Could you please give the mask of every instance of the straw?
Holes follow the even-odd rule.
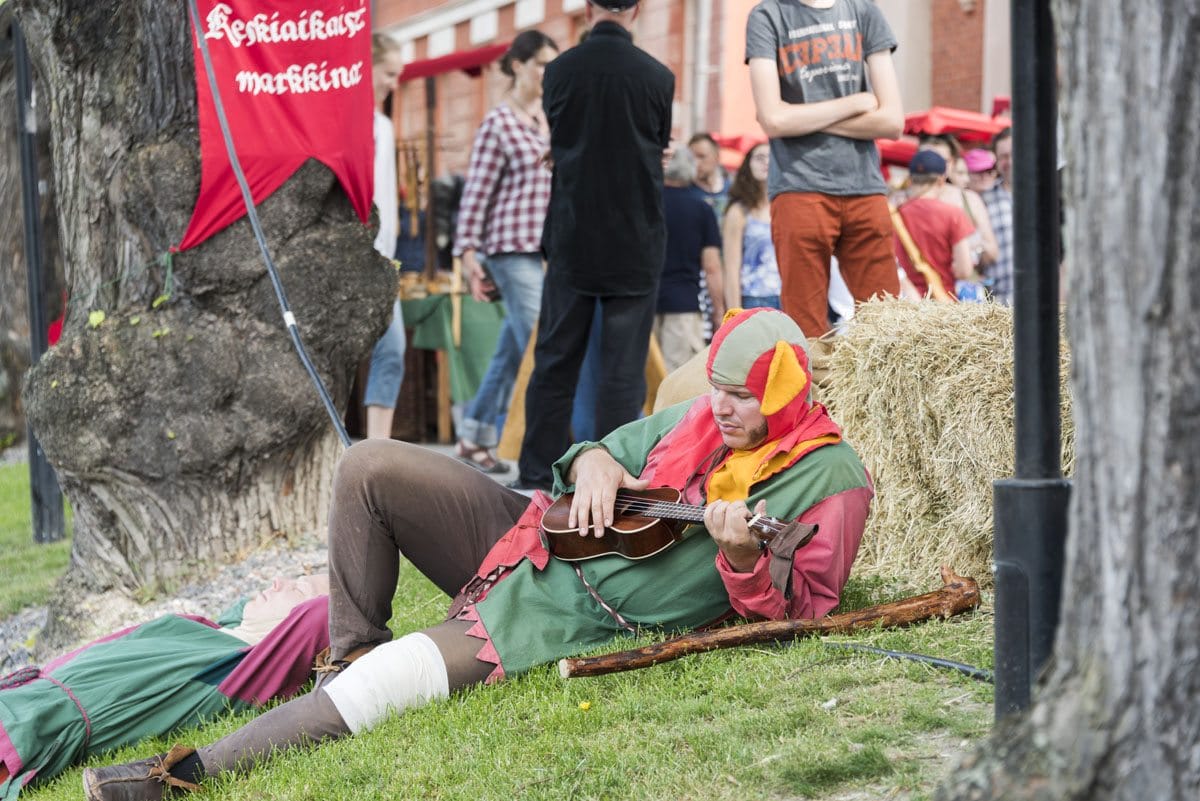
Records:
[[[1014,462],[1012,313],[1010,308],[993,304],[946,303],[881,300],[862,304],[846,334],[829,340],[813,353],[818,382],[816,397],[825,404],[867,466],[875,482],[877,492],[854,570],[857,575],[880,576],[921,586],[944,564],[991,587],[992,535],[992,481],[1012,475]],[[1061,351],[1063,466],[1068,475],[1073,465],[1074,437],[1067,383],[1069,360],[1064,336]]]

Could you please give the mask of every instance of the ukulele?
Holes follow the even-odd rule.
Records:
[[[599,538],[590,532],[581,536],[578,527],[570,527],[568,522],[573,493],[566,494],[557,499],[542,517],[541,526],[547,548],[555,557],[567,561],[580,561],[614,553],[629,559],[644,559],[660,552],[682,539],[686,524],[703,524],[705,507],[680,502],[681,491],[668,487],[643,490],[618,490],[613,508],[614,522]],[[787,527],[786,522],[764,515],[754,515],[747,521],[750,529],[758,534],[764,545]]]

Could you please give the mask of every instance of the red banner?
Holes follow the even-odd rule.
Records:
[[[217,117],[199,38],[203,36],[211,57],[218,88],[237,155],[256,206],[278,188],[311,156],[335,172],[360,219],[367,222],[373,193],[373,103],[370,18],[366,0],[196,0],[203,30],[193,30],[201,152],[201,187],[193,214],[178,250],[191,248],[246,214]]]

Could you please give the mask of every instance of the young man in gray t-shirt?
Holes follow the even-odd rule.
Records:
[[[782,279],[782,307],[811,338],[828,332],[827,303],[831,256],[836,255],[844,279],[856,302],[880,293],[897,294],[899,290],[890,219],[875,138],[899,138],[903,127],[903,112],[891,54],[898,43],[881,12],[871,0],[763,0],[751,13],[747,24],[746,51],[758,120],[770,138],[768,192],[771,199],[772,236]]]

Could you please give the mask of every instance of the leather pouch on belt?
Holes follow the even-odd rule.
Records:
[[[819,529],[816,525],[793,521],[778,535],[768,543],[767,548],[771,555],[768,570],[772,585],[783,593],[785,599],[790,599],[792,594],[793,560],[795,551],[809,543]]]

